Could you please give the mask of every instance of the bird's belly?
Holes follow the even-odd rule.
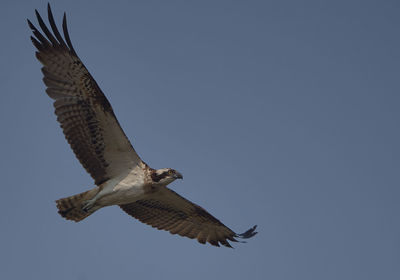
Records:
[[[144,185],[142,182],[122,181],[117,184],[110,184],[106,186],[100,191],[98,195],[98,199],[96,200],[96,204],[103,206],[117,205],[130,203],[135,201],[141,198],[144,193]]]

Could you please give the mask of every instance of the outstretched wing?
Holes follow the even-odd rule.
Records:
[[[231,246],[227,240],[237,242],[236,238],[249,238],[255,235],[256,226],[241,234],[237,234],[227,227],[201,207],[193,203],[179,195],[175,192],[167,188],[161,188],[156,192],[146,195],[146,197],[133,203],[125,204],[120,206],[126,213],[146,224],[161,230],[166,230],[173,234],[178,234],[192,239],[196,238],[200,243],[204,244],[207,242],[215,246],[219,246],[219,243],[230,248]]]
[[[67,140],[75,154],[83,166],[92,177],[97,185],[109,179],[126,173],[142,161],[134,150],[119,124],[107,99],[74,50],[68,33],[65,12],[63,19],[63,26],[64,39],[57,29],[49,4],[48,6],[48,17],[52,32],[48,28],[37,11],[35,10],[38,21],[44,35],[28,20],[29,25],[35,37],[30,38],[37,49],[36,56],[43,65],[42,71],[44,75],[43,81],[47,87],[46,93],[54,100],[55,113]]]

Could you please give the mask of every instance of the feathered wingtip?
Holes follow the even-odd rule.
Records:
[[[48,3],[47,7],[48,17],[52,33],[48,28],[37,10],[35,12],[39,25],[46,37],[35,27],[29,19],[27,19],[28,24],[32,31],[35,37],[31,36],[31,39],[36,48],[40,51],[43,51],[45,48],[50,46],[55,47],[60,47],[68,49],[73,55],[77,55],[71,42],[67,26],[66,13],[64,13],[63,18],[62,26],[65,42],[62,36],[58,30],[51,10],[50,3]]]
[[[235,233],[234,237],[229,237],[228,239],[233,242],[246,243],[246,241],[238,240],[235,238],[246,239],[250,238],[254,236],[259,232],[257,232],[255,231],[257,227],[257,225],[254,225],[254,226],[243,233],[239,234]],[[223,242],[219,241],[222,245],[227,246],[225,247],[233,248],[227,241]],[[219,245],[216,245],[211,243],[212,245],[217,246]]]
[[[256,227],[257,229],[257,225],[256,225],[254,226],[245,232],[240,234],[236,234],[236,237],[244,239],[247,239],[252,237],[258,233],[258,232],[255,231]]]

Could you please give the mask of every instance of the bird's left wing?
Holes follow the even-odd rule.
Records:
[[[237,234],[227,227],[201,207],[193,203],[179,195],[175,192],[165,187],[147,195],[142,199],[132,203],[121,205],[119,206],[128,214],[144,223],[161,230],[166,230],[173,234],[178,234],[192,239],[196,238],[200,243],[204,243],[208,242],[215,246],[219,246],[219,243],[230,248],[231,246],[228,241],[237,242],[236,238],[249,238],[255,235],[256,226],[241,234]]]
[[[37,11],[35,11],[40,26],[44,35],[28,20],[29,25],[35,37],[30,38],[37,49],[36,56],[43,65],[42,71],[44,75],[43,80],[47,87],[46,93],[54,100],[55,113],[67,140],[79,161],[96,182],[97,186],[109,179],[127,174],[133,167],[143,163],[131,145],[114,114],[112,107],[103,93],[74,50],[68,33],[65,12],[63,20],[63,27],[64,39],[57,29],[49,4],[48,6],[48,16],[52,32],[48,28]]]

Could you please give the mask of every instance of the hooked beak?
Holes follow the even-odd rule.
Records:
[[[174,173],[174,178],[177,179],[183,179],[183,178],[182,174],[176,171],[175,175]]]

